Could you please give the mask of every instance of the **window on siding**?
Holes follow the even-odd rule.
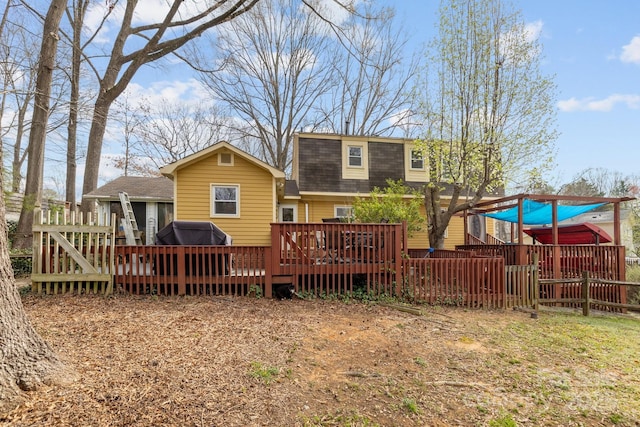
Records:
[[[362,167],[362,147],[360,146],[349,146],[348,148],[349,160],[348,165],[352,167]]]
[[[420,150],[411,150],[411,169],[414,170],[424,170],[424,157]]]
[[[353,213],[353,208],[350,206],[335,206],[334,209],[334,217],[339,218],[343,221],[349,221],[352,219]]]
[[[213,184],[211,188],[212,207],[211,212],[211,216],[239,216],[239,185],[217,185]]]

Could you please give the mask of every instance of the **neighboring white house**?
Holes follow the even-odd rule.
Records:
[[[608,233],[612,238],[614,234],[614,226],[613,224],[614,214],[613,210],[607,211],[596,211],[588,212],[566,220],[559,222],[559,225],[568,224],[575,224],[588,222],[598,226]],[[633,217],[630,210],[620,210],[620,226],[621,244],[625,246],[627,257],[635,253],[635,248],[633,240]]]
[[[96,201],[98,218],[110,218],[111,213],[116,213],[118,225],[123,215],[119,192],[124,192],[128,194],[138,227],[144,244],[154,244],[157,231],[170,223],[173,219],[173,182],[165,177],[145,177],[123,176],[112,181],[83,196],[83,198]],[[119,229],[119,234],[123,231]]]

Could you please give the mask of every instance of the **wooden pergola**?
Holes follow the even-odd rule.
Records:
[[[552,219],[551,223],[553,245],[558,244],[558,201],[576,202],[578,204],[604,203],[609,204],[613,204],[614,212],[614,219],[613,223],[614,227],[613,245],[621,245],[620,219],[620,204],[627,201],[636,200],[632,197],[593,197],[560,195],[538,194],[518,194],[476,204],[472,209],[463,211],[464,225],[465,244],[468,244],[468,232],[467,217],[471,214],[479,214],[505,210],[518,206],[518,215],[517,230],[518,234],[517,242],[522,244],[524,237],[524,221],[523,204],[525,199],[541,202],[551,203],[552,209]],[[515,237],[512,227],[512,242]]]

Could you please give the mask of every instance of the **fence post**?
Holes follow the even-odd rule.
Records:
[[[177,246],[177,250],[176,251],[177,255],[176,272],[178,283],[178,295],[182,296],[186,294],[186,264],[187,264],[185,247],[181,246]],[[193,269],[192,265],[190,269]]]
[[[265,279],[264,287],[265,285],[264,294],[265,298],[272,298],[272,292],[273,288],[272,284],[273,276],[273,257],[272,253],[273,249],[273,237],[272,240],[272,246],[265,248],[263,257],[264,257],[265,276],[264,281]]]
[[[583,316],[589,316],[590,308],[589,285],[590,284],[588,271],[583,271],[582,274],[583,278],[582,287],[582,300],[583,298],[582,306]]]
[[[531,272],[533,288],[531,298],[532,296],[533,309],[537,312],[539,309],[539,300],[540,296],[539,283],[539,254],[534,252],[533,257],[533,268]]]

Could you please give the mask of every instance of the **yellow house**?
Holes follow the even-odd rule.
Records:
[[[174,181],[174,219],[189,221],[211,221],[232,237],[234,245],[249,245],[270,246],[270,224],[277,221],[278,191],[283,192],[285,174],[226,142],[221,142],[161,168],[160,172]]]
[[[407,185],[418,190],[424,185],[428,176],[427,162],[414,146],[414,141],[409,139],[308,133],[298,133],[294,137],[291,179],[285,179],[285,174],[226,142],[222,142],[164,167],[159,171],[174,181],[174,218],[178,220],[211,221],[232,237],[234,245],[270,245],[270,223],[275,222],[320,222],[328,218],[349,218],[354,197],[367,197],[374,187],[385,188],[387,179],[402,180]],[[456,245],[464,244],[464,225],[462,217],[453,217],[447,231],[445,245],[446,249],[454,249]],[[482,237],[488,232],[492,234],[493,221],[476,216],[468,223],[468,231]],[[429,248],[426,228],[409,238],[409,248]],[[449,201],[445,192],[442,203]]]

